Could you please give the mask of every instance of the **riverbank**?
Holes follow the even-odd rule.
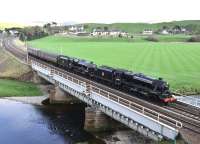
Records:
[[[42,102],[43,101],[49,97],[46,95],[43,96],[28,96],[14,97],[4,97],[1,99],[5,99],[15,101],[24,103],[28,104],[39,105],[39,106],[43,105]]]
[[[0,97],[17,96],[32,96],[43,95],[39,87],[35,84],[29,81],[30,77],[26,76],[27,75],[31,72],[31,68],[29,66],[19,62],[16,57],[15,57],[4,49],[4,48],[0,46]]]
[[[40,89],[37,85],[30,82],[24,82],[15,80],[5,79],[0,79],[0,97],[17,96],[32,96],[43,95]]]

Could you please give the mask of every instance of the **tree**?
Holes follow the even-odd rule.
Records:
[[[200,42],[200,35],[196,35],[198,36],[194,36],[188,39],[188,42]]]
[[[181,26],[177,25],[176,24],[173,28],[173,29],[181,31]]]
[[[52,25],[57,26],[57,22],[52,22]]]
[[[50,28],[51,26],[51,24],[49,23],[47,23],[47,28]]]
[[[162,28],[164,30],[170,29],[169,28],[169,27],[164,25]]]
[[[45,31],[46,32],[51,34],[52,33],[51,24],[52,23],[48,23],[43,26],[43,27]]]
[[[187,31],[191,34],[200,34],[200,27],[198,25],[194,24],[188,24],[190,25],[186,25],[185,27]]]
[[[102,28],[98,26],[96,29],[100,29]]]
[[[106,26],[104,26],[104,31],[108,31],[108,27]]]
[[[88,29],[89,27],[89,25],[85,24],[83,25],[84,29]]]

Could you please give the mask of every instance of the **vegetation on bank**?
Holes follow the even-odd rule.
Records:
[[[8,78],[17,79],[22,75],[30,71],[30,68],[29,67],[25,65],[20,63],[20,62],[16,60],[16,58],[1,48],[0,49],[0,78]]]
[[[42,95],[41,91],[39,89],[35,84],[27,82],[22,82],[14,80],[0,79],[0,97],[13,96],[33,96]]]
[[[17,61],[16,58],[7,52],[5,51],[0,47],[0,97],[7,96],[35,96],[40,95],[42,94],[40,90],[35,84],[27,82],[22,82],[16,80],[19,78],[30,71],[30,68],[27,66]],[[14,79],[12,80],[7,80],[9,79]]]
[[[199,82],[200,75],[199,70],[200,72],[200,43],[173,42],[169,43],[163,42],[149,42],[144,40],[140,41],[141,39],[137,41],[133,42],[128,40],[122,39],[116,42],[116,40],[109,38],[110,39],[88,38],[69,38],[52,36],[28,42],[32,46],[50,52],[61,53],[65,55],[77,57],[93,61],[99,65],[106,65],[114,67],[127,69],[131,70],[135,72],[141,72],[147,75],[158,77],[162,77],[168,81],[174,90],[178,90],[183,92],[187,91],[200,92],[200,80]]]

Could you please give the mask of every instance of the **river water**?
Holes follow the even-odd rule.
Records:
[[[84,116],[84,108],[80,108],[80,106],[74,106],[70,107],[62,106],[35,106],[28,104],[24,104],[20,102],[10,101],[11,100],[0,99],[0,144],[69,144],[76,143],[92,141],[88,143],[102,143],[96,141],[90,134],[83,130]]]

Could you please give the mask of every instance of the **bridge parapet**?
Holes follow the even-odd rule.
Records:
[[[91,84],[73,77],[66,72],[66,73],[60,71],[59,68],[53,66],[46,63],[41,63],[35,60],[31,60],[31,64],[33,69],[37,71],[39,75],[54,84],[57,83],[60,88],[72,95],[78,98],[84,102],[100,110],[114,119],[119,121],[129,127],[155,139],[156,135],[158,139],[163,136],[169,139],[175,139],[178,134],[178,129],[182,127],[182,123],[171,118],[158,113],[158,112],[149,109],[136,103],[109,92]]]

